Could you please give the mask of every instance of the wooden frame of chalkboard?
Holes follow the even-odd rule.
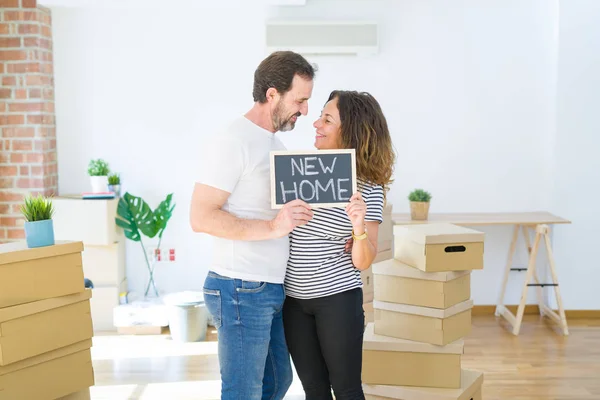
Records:
[[[356,165],[355,149],[337,149],[333,150],[279,151],[270,151],[270,174],[271,208],[280,209],[288,202],[297,198],[301,198],[313,207],[345,207],[348,203],[350,198],[357,190]],[[325,184],[323,179],[318,178],[324,175],[328,175]],[[285,190],[285,181],[292,184]],[[286,198],[286,193],[293,192],[293,196]],[[321,196],[325,196],[325,201]]]

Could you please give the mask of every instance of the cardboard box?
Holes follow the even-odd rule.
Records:
[[[396,386],[384,385],[373,385],[363,384],[363,389],[366,400],[482,400],[482,387],[484,379],[483,373],[479,371],[469,370],[463,369],[461,373],[461,387],[457,389],[429,388],[425,387]]]
[[[394,255],[392,250],[387,250],[379,252],[378,253],[373,261],[373,264],[376,263],[390,259],[392,259]]]
[[[445,309],[469,299],[471,295],[470,278],[471,271],[441,272],[424,272],[416,268],[407,265],[395,259],[393,259],[374,264],[371,268],[373,272],[374,300],[435,308]]]
[[[79,242],[58,242],[52,246],[29,249],[25,241],[20,241],[0,245],[0,308],[23,304],[84,291],[84,277],[82,265],[82,256],[83,244]]]
[[[387,204],[383,210],[383,223],[380,224],[378,230],[377,254],[373,262],[373,263],[392,258],[393,254],[393,228],[391,212],[392,212],[392,204]],[[361,277],[363,284],[363,302],[368,303],[373,301],[374,288],[373,287],[373,273],[370,267],[367,270],[361,271]]]
[[[104,246],[86,245],[82,254],[83,268],[85,277],[91,280],[96,287],[103,286],[116,286],[121,284],[126,278],[125,258],[125,241],[121,241],[112,244]]]
[[[430,224],[423,224],[403,226],[398,225],[394,226],[394,257],[400,261],[426,272],[455,271],[483,269],[484,243],[484,233],[472,229],[446,223],[434,223]]]
[[[388,203],[386,202],[388,201],[384,202],[383,211],[383,215],[386,216],[390,216],[390,219],[393,211],[393,205],[392,203]]]
[[[363,290],[363,303],[368,303],[373,301],[374,295],[373,272],[371,267],[367,269],[360,272],[363,285],[362,292]]]
[[[91,400],[91,397],[89,388],[86,388],[86,389],[73,393],[63,397],[61,397],[56,400]]]
[[[0,367],[0,400],[33,399],[47,400],[60,398],[75,392],[81,391],[94,385],[94,373],[90,349],[92,345],[92,340],[88,339],[83,341],[5,366]]]
[[[387,204],[389,205],[384,206],[383,213],[383,219],[382,223],[378,225],[378,253],[385,251],[392,250],[393,246],[393,231],[392,208],[392,204]]]
[[[373,304],[374,303],[370,302],[368,303],[364,303],[363,305],[363,309],[365,316],[365,325],[369,323],[375,322],[374,321],[374,313]]]
[[[393,228],[392,211],[393,205],[389,204],[384,206],[383,213],[383,222],[379,225],[378,232],[378,242],[384,242],[393,240]]]
[[[471,331],[471,311],[473,304],[473,300],[468,300],[446,309],[440,309],[385,302],[373,301],[375,334],[439,345],[445,345],[467,336]]]
[[[91,290],[87,289],[79,293],[0,309],[0,366],[4,366],[91,338],[93,336],[92,321],[90,315],[90,304]]]
[[[83,241],[86,245],[111,245],[116,242],[124,240],[124,236],[123,229],[117,226],[115,220],[119,199],[82,199],[80,195],[75,195],[71,196],[58,196],[53,199],[53,203],[55,210],[53,222],[56,240],[74,240]]]
[[[393,247],[392,243],[394,242],[391,240],[386,240],[384,241],[379,241],[377,246],[378,248],[378,253],[384,252],[387,251],[392,251]]]
[[[392,385],[449,388],[461,388],[461,358],[464,347],[464,340],[459,340],[445,346],[438,346],[420,342],[392,338],[375,334],[373,323],[368,323],[364,334],[363,349],[362,382],[371,385]]]
[[[114,309],[120,305],[119,300],[120,293],[127,292],[127,279],[119,285],[104,286],[102,287],[95,286],[92,290],[92,297],[90,301],[91,315],[95,332],[102,331],[116,331],[116,327],[114,323]]]

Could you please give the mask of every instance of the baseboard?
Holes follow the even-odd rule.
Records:
[[[569,319],[600,319],[600,310],[565,310],[566,318]],[[472,315],[476,316],[489,315],[495,315],[496,305],[474,305],[472,311]],[[529,315],[539,314],[539,307],[535,304],[526,304],[524,314]],[[506,305],[507,309],[516,315],[517,311],[518,305]],[[559,311],[555,310],[553,311],[557,312]]]

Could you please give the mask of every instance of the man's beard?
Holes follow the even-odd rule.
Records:
[[[284,115],[285,111],[282,105],[280,101],[275,108],[272,119],[274,130],[284,132],[293,130],[295,126],[295,121],[290,120],[294,117],[298,117],[302,114],[299,112],[291,116],[286,118]]]

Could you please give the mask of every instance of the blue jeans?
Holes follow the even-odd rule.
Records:
[[[222,383],[221,400],[282,400],[292,383],[293,376],[289,352],[286,344],[282,316],[282,311],[285,295],[283,285],[264,282],[247,281],[225,277],[209,271],[203,288],[206,307],[212,317],[218,332],[218,353]]]

